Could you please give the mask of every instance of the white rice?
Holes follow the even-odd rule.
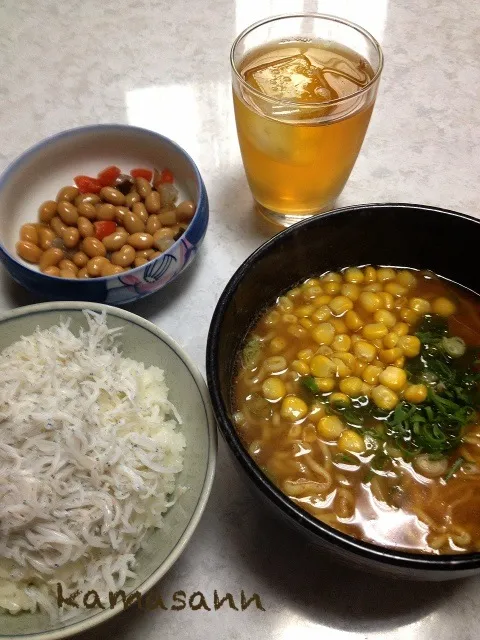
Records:
[[[56,597],[58,582],[65,592],[96,590],[101,599],[123,587],[128,579],[135,577],[135,556],[150,531],[163,526],[163,515],[174,502],[179,491],[175,486],[176,475],[183,469],[185,438],[179,431],[180,417],[169,400],[163,371],[123,357],[114,343],[120,329],[108,329],[105,314],[86,313],[89,329],[75,336],[69,328],[69,321],[22,338],[0,353],[0,607],[12,613],[42,609],[54,617],[59,613]]]

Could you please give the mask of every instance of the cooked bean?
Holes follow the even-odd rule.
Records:
[[[161,228],[153,234],[154,243],[156,246],[156,243],[160,240],[166,239],[170,239],[173,240],[174,234],[173,230],[170,228]]]
[[[39,216],[39,220],[44,223],[49,223],[56,214],[57,212],[57,204],[54,200],[49,200],[42,203],[39,208],[38,212]]]
[[[121,247],[125,245],[128,239],[128,232],[122,228],[118,228],[115,232],[105,237],[102,241],[107,251],[118,251]]]
[[[85,267],[89,259],[87,255],[82,251],[78,251],[73,255],[72,260],[76,267],[81,268]]]
[[[107,262],[109,263],[104,263],[102,267],[101,274],[102,277],[116,275],[123,272],[124,270],[122,266],[112,264],[111,262]]]
[[[42,250],[46,250],[51,247],[53,242],[57,237],[53,229],[49,227],[43,226],[38,226],[38,233],[39,245]]]
[[[145,206],[143,202],[134,203],[134,204],[132,208],[133,213],[137,216],[145,223],[147,222],[149,216]]]
[[[153,214],[157,213],[161,207],[161,200],[160,195],[157,191],[153,191],[145,197],[145,207],[148,213]]]
[[[131,234],[128,239],[128,244],[137,250],[148,249],[152,247],[154,240],[152,235],[147,233],[141,232]]]
[[[38,230],[34,224],[23,224],[20,230],[20,239],[26,241],[30,242],[36,245],[39,245],[39,241]]]
[[[84,267],[80,269],[77,274],[77,278],[89,278],[89,276],[88,271],[86,267]]]
[[[91,258],[88,262],[86,267],[88,275],[91,277],[97,277],[101,276],[102,269],[105,265],[109,263],[108,259],[103,256],[96,256]]]
[[[116,212],[115,219],[118,224],[122,224],[123,226],[125,214],[129,214],[131,213],[130,209],[124,206],[117,206],[116,208]]]
[[[58,214],[64,223],[69,226],[76,224],[78,220],[78,212],[76,207],[71,203],[66,201],[62,201],[58,203],[57,210]]]
[[[168,250],[175,242],[175,240],[170,238],[163,238],[159,240],[158,240],[156,244],[157,248],[161,251],[159,252],[164,252]]]
[[[58,216],[56,216],[50,221],[50,225],[58,237],[61,237],[63,233],[67,226],[62,221]]]
[[[176,208],[177,219],[183,221],[188,221],[192,219],[195,213],[196,208],[194,203],[189,200],[185,200],[179,204]]]
[[[66,186],[61,188],[58,193],[56,198],[57,202],[64,201],[73,202],[78,195],[79,195],[79,191],[77,187],[73,186]]]
[[[73,279],[77,277],[77,273],[70,269],[60,269],[59,276],[60,277]]]
[[[82,202],[77,208],[78,214],[90,220],[95,220],[97,217],[97,212],[95,204],[88,202]]]
[[[95,235],[94,227],[90,220],[85,217],[81,216],[78,220],[77,224],[79,233],[82,238],[90,237]]]
[[[161,224],[159,220],[157,215],[153,214],[149,216],[145,226],[145,231],[150,234],[153,235],[156,231],[160,229],[162,225]]]
[[[87,237],[82,241],[81,246],[81,250],[85,253],[91,258],[98,257],[104,257],[106,254],[106,249],[104,245],[101,241],[94,237]]]
[[[158,257],[162,255],[162,252],[160,251],[155,251],[150,255],[149,260],[150,261],[151,261]]]
[[[103,204],[98,206],[96,212],[98,220],[103,221],[111,221],[115,220],[117,211],[115,206],[112,204]]]
[[[66,248],[71,249],[75,247],[79,243],[80,239],[80,235],[79,231],[77,227],[68,227],[63,231],[62,237],[64,244]]]
[[[43,271],[47,268],[51,266],[57,266],[64,257],[64,252],[60,248],[52,247],[44,252],[39,261],[39,266],[41,271]]]
[[[133,247],[126,243],[119,251],[112,253],[111,258],[112,263],[123,267],[127,267],[131,265],[134,261],[136,257],[135,251]]]
[[[105,201],[114,205],[123,205],[125,202],[125,196],[122,192],[118,190],[113,187],[103,187],[100,192],[100,197]]]
[[[148,260],[144,258],[140,257],[136,257],[134,261],[134,266],[136,267],[143,266],[143,265],[148,263]]]
[[[177,223],[177,219],[175,210],[166,210],[164,211],[163,211],[158,214],[158,218],[161,224],[167,226],[171,226],[176,224]]]
[[[135,191],[130,191],[125,197],[125,205],[130,208],[134,205],[132,204],[139,202],[141,199],[140,195]]]
[[[17,254],[24,260],[31,263],[38,263],[41,258],[43,252],[38,246],[28,241],[23,240],[16,243],[16,248]]]
[[[130,235],[139,232],[143,232],[145,228],[144,222],[136,215],[131,212],[127,212],[129,213],[125,213],[123,220],[123,225]]]
[[[146,250],[142,250],[136,251],[136,257],[139,258],[144,258],[148,260],[154,252],[154,249],[144,249]]]
[[[88,203],[94,205],[101,202],[101,198],[96,194],[88,193],[84,193],[86,194],[80,194],[76,197],[74,202],[75,206],[79,207],[81,203]]]
[[[72,271],[76,274],[78,272],[78,268],[72,260],[63,258],[58,264],[59,269],[61,270],[65,270],[67,269]]]
[[[135,188],[138,193],[142,198],[146,198],[151,192],[152,188],[149,182],[145,178],[139,177],[135,179]]]
[[[172,238],[176,241],[182,236],[186,229],[185,225],[176,224],[171,227],[171,228],[174,233],[174,238]]]
[[[60,274],[60,269],[56,266],[52,266],[45,268],[43,272],[44,274],[52,276],[57,276],[57,278]]]

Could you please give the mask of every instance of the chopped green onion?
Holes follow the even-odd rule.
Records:
[[[448,482],[453,476],[461,467],[465,461],[462,457],[459,457],[453,464],[448,471],[445,476],[445,481]]]
[[[447,354],[453,358],[457,358],[463,356],[466,351],[466,345],[465,341],[461,338],[457,336],[451,337],[443,337],[441,341],[441,345]]]

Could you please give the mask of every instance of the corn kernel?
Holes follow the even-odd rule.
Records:
[[[286,340],[282,337],[281,336],[277,336],[272,339],[269,344],[269,351],[276,354],[280,353],[286,348],[287,344]]]
[[[405,364],[405,356],[402,355],[402,356],[398,358],[394,361],[393,365],[400,368],[404,368]]]
[[[353,301],[357,300],[361,292],[360,287],[356,284],[351,283],[347,283],[341,286],[341,294],[346,297]]]
[[[322,282],[334,282],[341,283],[343,279],[341,275],[339,273],[335,272],[328,272],[322,276],[321,279]]]
[[[265,359],[263,363],[263,367],[270,373],[279,373],[287,369],[287,362],[284,356],[272,356]]]
[[[355,334],[351,335],[352,345],[355,344],[355,343],[363,340],[362,336],[357,333],[358,334]]]
[[[382,291],[382,284],[379,282],[375,282],[368,284],[364,285],[364,291],[369,292],[373,292],[377,293]]]
[[[299,323],[303,328],[307,329],[311,329],[314,325],[314,323],[308,318],[300,318]]]
[[[353,376],[348,376],[341,380],[339,384],[340,391],[344,393],[352,398],[355,398],[361,395],[362,385],[362,381],[360,378]]]
[[[364,281],[364,275],[361,269],[354,267],[352,267],[345,270],[344,274],[344,278],[347,283],[359,284]]]
[[[323,289],[319,284],[317,285],[312,285],[305,288],[302,293],[304,300],[311,301],[322,294],[323,294]]]
[[[391,332],[390,331],[383,339],[383,346],[388,349],[396,346],[400,338],[397,333]]]
[[[411,272],[407,270],[402,270],[397,273],[396,280],[402,285],[408,288],[412,288],[416,286],[417,282],[415,275]]]
[[[409,325],[404,322],[399,322],[393,327],[392,331],[398,335],[399,336],[403,336],[408,334],[409,330]]]
[[[356,360],[352,353],[345,352],[336,352],[335,357],[341,360],[351,369],[355,368]]]
[[[368,284],[368,283],[372,283],[376,281],[377,279],[377,272],[375,268],[371,266],[367,266],[364,270],[364,282]]]
[[[334,338],[335,334],[335,330],[332,324],[324,322],[317,325],[312,329],[311,334],[314,340],[319,344],[323,344],[330,345]]]
[[[414,310],[406,308],[402,308],[400,311],[399,315],[402,320],[410,325],[415,325],[419,318],[419,316]]]
[[[281,316],[281,321],[286,324],[296,324],[298,321],[298,319],[294,314],[290,313],[286,313]]]
[[[297,352],[297,358],[300,360],[304,361],[309,362],[313,356],[313,350],[309,349],[303,349]]]
[[[407,379],[406,373],[403,369],[393,366],[388,366],[381,372],[379,378],[379,382],[394,391],[399,391],[406,385]]]
[[[359,359],[367,362],[371,362],[375,358],[377,351],[373,345],[368,342],[360,340],[353,345],[353,352],[355,356]]]
[[[403,351],[397,347],[389,349],[384,349],[379,351],[379,358],[383,363],[388,364],[392,364],[399,358],[403,355]]]
[[[352,371],[344,361],[336,357],[332,357],[332,361],[333,361],[336,367],[336,376],[340,378],[343,378],[348,376],[352,374]]]
[[[336,383],[334,378],[330,377],[316,377],[315,382],[320,391],[325,393],[333,391]]]
[[[336,392],[331,394],[329,398],[329,402],[332,406],[335,405],[346,406],[350,405],[350,398],[345,394],[340,392]]]
[[[330,322],[334,328],[336,333],[338,334],[342,334],[347,333],[347,327],[343,319],[339,318],[331,318]]]
[[[362,384],[361,395],[370,398],[372,390],[373,390],[373,385],[363,382]]]
[[[300,287],[296,287],[292,289],[286,294],[286,295],[289,299],[294,300],[302,294],[302,291]]]
[[[284,397],[286,393],[286,388],[284,383],[281,379],[276,376],[272,376],[265,379],[262,385],[262,393],[265,398],[272,401],[278,401]]]
[[[317,297],[312,301],[315,306],[318,307],[324,305],[328,305],[332,298],[332,296],[323,294]]]
[[[303,428],[302,439],[305,443],[312,443],[316,441],[317,437],[315,426],[311,424],[308,424]]]
[[[394,408],[399,402],[399,398],[397,394],[389,388],[383,385],[379,385],[374,387],[371,393],[371,396],[376,406],[383,410],[390,410]]]
[[[308,337],[308,331],[304,328],[298,324],[292,324],[294,325],[290,325],[286,328],[288,333],[296,338],[300,339]]]
[[[405,296],[401,296],[397,298],[396,298],[394,302],[394,307],[396,310],[400,310],[404,307],[408,307],[408,298]]]
[[[409,385],[404,392],[404,397],[408,402],[415,403],[420,403],[425,401],[427,397],[427,389],[426,385],[422,384],[416,384],[412,385]]]
[[[404,286],[397,282],[387,282],[384,288],[385,292],[386,292],[397,298],[404,296],[408,293],[408,288]]]
[[[371,364],[376,367],[380,368],[382,371],[387,365],[383,362],[382,362],[378,357],[374,359]]]
[[[368,365],[368,363],[364,361],[360,360],[356,360],[355,365],[352,371],[355,376],[362,376],[365,369]]]
[[[316,351],[314,355],[325,355],[329,356],[334,353],[332,348],[330,346],[326,345],[320,345]]]
[[[365,291],[360,294],[359,301],[360,305],[368,312],[373,313],[378,310],[382,307],[382,302],[380,296],[375,293],[369,291]]]
[[[320,286],[320,279],[318,278],[309,278],[302,283],[302,288],[305,289],[311,286]]]
[[[283,419],[293,422],[302,419],[307,415],[308,409],[307,405],[302,399],[297,397],[298,396],[290,395],[283,399],[280,411],[280,414]]]
[[[432,308],[433,313],[440,315],[444,317],[448,317],[456,312],[456,307],[454,303],[449,299],[445,297],[438,297],[433,301]]]
[[[293,310],[294,306],[293,302],[287,297],[285,296],[280,296],[278,300],[277,306],[279,307],[281,311],[285,312],[289,312]]]
[[[353,308],[353,303],[351,299],[345,296],[340,295],[333,298],[329,304],[329,306],[333,313],[338,316],[342,315]]]
[[[370,340],[380,339],[387,335],[388,331],[387,327],[382,323],[371,323],[364,326],[362,330],[362,334],[365,339]]]
[[[338,450],[342,452],[361,453],[365,451],[365,445],[364,438],[358,433],[352,429],[345,429],[340,435],[338,441]]]
[[[410,309],[411,309],[420,315],[424,315],[430,313],[431,307],[430,302],[427,300],[419,297],[415,297],[410,299],[409,303]]]
[[[326,412],[325,405],[318,403],[314,403],[311,408],[311,410],[309,416],[310,419],[317,419],[317,420],[326,415]],[[314,379],[317,380],[321,380],[319,379]]]
[[[329,358],[324,355],[315,355],[310,362],[310,367],[312,374],[316,377],[324,378],[329,377],[333,377],[336,372],[336,367],[334,362]]]
[[[309,375],[310,373],[310,368],[306,362],[299,360],[294,360],[291,364],[291,368],[298,373],[304,376]]]
[[[309,317],[315,310],[315,306],[312,304],[308,304],[306,305],[302,305],[298,307],[294,310],[294,314],[298,317]]]
[[[374,365],[367,365],[362,373],[362,377],[365,382],[369,384],[373,384],[374,385],[378,383],[379,376],[382,372],[382,368]]]
[[[377,280],[380,282],[384,282],[395,279],[396,275],[394,269],[390,268],[379,268],[377,271]]]
[[[320,419],[317,425],[317,431],[318,435],[326,440],[330,441],[337,440],[344,429],[345,431],[345,425],[338,416],[325,416]]]
[[[351,310],[346,313],[344,317],[344,321],[347,328],[351,331],[357,331],[364,325],[359,315],[355,311]]]
[[[391,310],[395,308],[395,300],[392,294],[385,291],[382,291],[378,293],[378,294],[382,302],[383,307],[388,310]]]
[[[410,335],[406,335],[399,338],[398,344],[397,346],[402,350],[404,355],[408,357],[414,357],[420,354],[421,347],[421,343],[418,337]]]
[[[341,288],[341,284],[339,282],[333,281],[329,281],[324,284],[324,289],[325,293],[332,295],[336,295],[340,293]]]
[[[347,334],[337,334],[334,338],[331,344],[332,350],[339,352],[349,352],[351,345],[351,337]]]
[[[374,319],[376,323],[380,323],[384,324],[387,328],[393,328],[397,321],[395,315],[386,309],[380,309],[374,313]]]
[[[323,304],[315,310],[311,316],[311,320],[315,322],[324,322],[330,318],[332,314],[330,309],[327,305]]]
[[[278,311],[272,310],[266,317],[264,321],[264,323],[268,326],[272,326],[276,325],[279,321],[281,317]]]

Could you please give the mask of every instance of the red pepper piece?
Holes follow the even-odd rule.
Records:
[[[130,171],[130,175],[135,178],[141,177],[145,179],[150,182],[152,179],[153,172],[151,170],[143,168],[135,168]]]
[[[116,179],[121,173],[121,171],[119,167],[112,165],[107,167],[98,174],[98,179],[102,184],[104,186],[113,186]]]
[[[174,176],[172,172],[168,169],[164,169],[161,173],[161,182],[164,183],[173,183],[174,181]]]
[[[97,239],[101,240],[115,231],[118,225],[113,221],[98,221],[94,222],[95,236]]]
[[[104,186],[98,179],[83,175],[79,175],[74,178],[75,183],[81,193],[92,193],[96,194],[100,192],[101,188]]]

